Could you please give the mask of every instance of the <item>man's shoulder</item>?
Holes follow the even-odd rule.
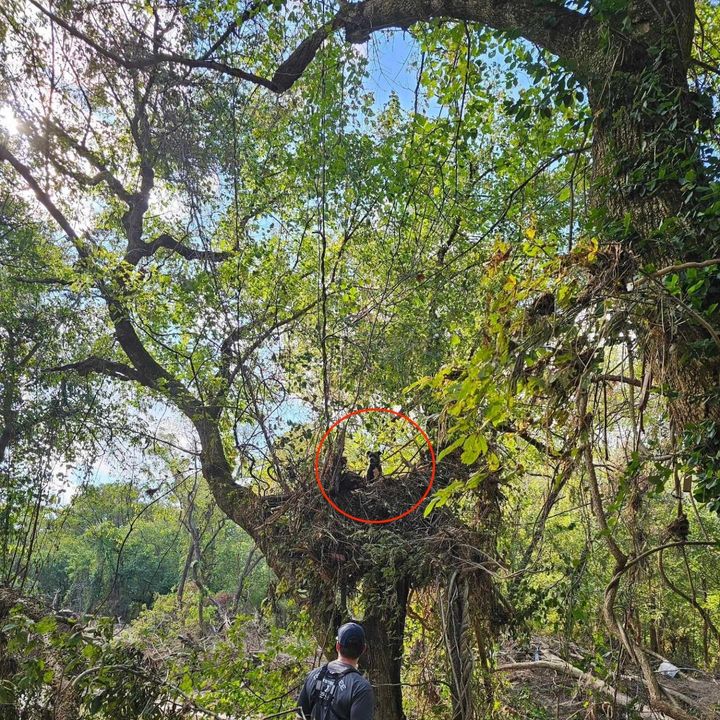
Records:
[[[325,665],[312,669],[306,677],[306,683],[315,682],[325,667],[328,667]]]
[[[340,675],[339,686],[340,691],[352,690],[354,694],[359,691],[368,689],[372,689],[370,681],[361,671],[354,667],[338,661],[331,661],[325,665],[314,669],[306,677],[305,685],[311,689],[319,679],[321,672],[327,668],[326,673],[331,677]]]
[[[357,695],[360,692],[364,692],[372,689],[370,681],[361,671],[354,669],[354,670],[344,675],[340,682],[348,688],[353,696]]]
[[[353,687],[359,690],[363,690],[367,689],[372,690],[372,686],[369,679],[363,674],[358,672],[350,675],[353,679],[352,684]]]

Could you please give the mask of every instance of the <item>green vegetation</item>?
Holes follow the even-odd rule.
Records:
[[[259,718],[292,711],[302,677],[334,650],[334,628],[351,616],[362,620],[370,644],[361,662],[375,688],[377,719],[644,718],[700,720],[720,713],[720,174],[718,141],[720,12],[713,1],[581,0],[287,2],[53,2],[9,0],[0,14],[0,718]],[[349,519],[329,506],[315,482],[316,448],[336,420],[361,408],[391,408],[424,428],[438,456],[433,489],[415,513],[388,524],[424,494],[434,462],[417,429],[392,413],[359,413],[330,432],[317,459],[319,484]],[[663,661],[683,669],[675,678],[657,671]],[[382,472],[367,466],[372,452],[381,452]]]

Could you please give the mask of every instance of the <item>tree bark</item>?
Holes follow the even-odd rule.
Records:
[[[709,194],[691,190],[693,181],[702,184],[705,173],[697,142],[698,106],[689,91],[687,79],[695,17],[693,0],[670,0],[660,5],[643,0],[635,0],[627,6],[627,33],[610,33],[604,53],[595,56],[596,67],[587,86],[593,117],[593,178],[592,199],[601,240],[606,246],[592,282],[599,294],[637,292],[632,284],[640,268],[706,260],[717,254],[711,245],[718,232],[712,213],[706,213]],[[711,392],[720,378],[718,346],[710,353],[697,353],[697,344],[709,338],[718,341],[718,321],[708,321],[669,294],[656,282],[650,282],[642,290],[654,290],[652,298],[666,307],[661,314],[656,308],[635,319],[641,328],[639,342],[655,378],[672,389],[669,405],[672,423],[680,434],[688,425],[709,419],[720,422],[720,402]]]
[[[366,653],[361,658],[361,666],[367,668],[374,691],[376,705],[375,720],[405,720],[402,704],[401,670],[403,650],[404,632],[409,586],[408,578],[402,577],[396,583],[393,589],[393,604],[390,610],[378,612],[376,608],[370,607],[363,622],[368,646]]]
[[[473,674],[474,665],[470,633],[471,628],[469,606],[469,583],[467,577],[460,577],[457,570],[450,576],[447,586],[447,604],[441,602],[440,610],[443,628],[443,632],[450,669],[450,681],[452,704],[452,720],[470,720],[475,717],[474,709]]]

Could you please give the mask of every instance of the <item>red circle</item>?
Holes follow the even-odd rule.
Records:
[[[343,416],[331,425],[325,433],[319,443],[316,450],[314,467],[315,471],[315,478],[321,493],[327,502],[338,512],[349,519],[366,524],[384,524],[393,522],[407,516],[418,508],[429,494],[434,482],[436,471],[436,459],[432,443],[423,429],[414,421],[406,415],[388,408],[363,408],[351,412]],[[319,461],[322,448],[330,433],[342,422],[353,416],[368,412],[382,412],[391,414],[401,418],[411,424],[421,435],[429,448],[432,465],[429,483],[423,494],[415,504],[401,514],[385,519],[367,519],[357,517],[343,510],[330,498],[322,484],[320,477]]]

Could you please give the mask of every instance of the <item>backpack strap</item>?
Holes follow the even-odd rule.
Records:
[[[315,696],[320,692],[324,678],[328,673],[328,663],[321,668],[316,680],[312,694],[311,701],[314,705]]]

